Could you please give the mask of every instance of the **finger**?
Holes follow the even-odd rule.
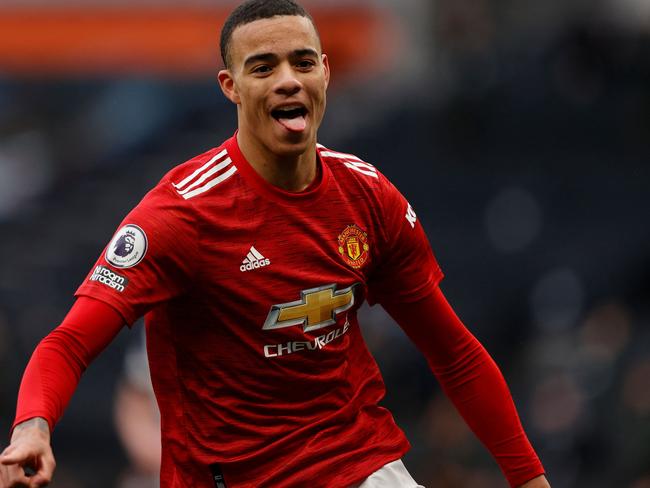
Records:
[[[34,449],[34,447],[28,444],[21,444],[14,447],[0,459],[1,463],[6,465],[15,464],[31,464],[40,457],[48,454],[43,452],[39,449]]]
[[[0,455],[0,459],[1,458],[7,454],[11,453],[14,449],[15,451],[15,445],[10,445],[4,449]]]
[[[29,487],[30,479],[24,473],[22,467],[14,465],[13,466],[9,466],[2,468],[5,470],[6,478],[6,486],[14,488],[25,488]]]
[[[38,474],[29,479],[29,487],[32,488],[37,488],[44,487],[48,486],[52,479],[51,477],[45,477]]]
[[[23,462],[32,457],[26,448],[16,447],[11,448],[11,445],[3,454],[0,458],[0,462],[6,465],[15,464]]]
[[[39,487],[46,486],[52,481],[55,464],[53,458],[47,460],[43,459],[42,464],[40,468],[34,475],[30,477],[30,486]]]
[[[51,479],[55,470],[56,466],[56,462],[51,452],[42,456],[41,461],[41,469],[38,474],[42,474],[49,477]]]

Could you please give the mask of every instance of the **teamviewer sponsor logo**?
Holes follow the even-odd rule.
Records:
[[[128,279],[125,277],[115,273],[103,266],[99,265],[94,269],[93,273],[89,279],[89,281],[96,281],[105,285],[121,293],[124,291],[128,284]]]
[[[240,267],[240,271],[243,272],[249,271],[267,266],[271,264],[270,259],[266,258],[252,245],[246,257],[243,261]]]

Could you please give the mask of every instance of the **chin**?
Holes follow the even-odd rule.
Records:
[[[281,156],[297,156],[306,152],[311,146],[311,138],[298,137],[295,141],[287,140],[275,141],[271,146],[273,152]]]
[[[302,145],[286,146],[286,145],[274,152],[279,156],[286,157],[295,157],[299,156],[303,154],[307,151],[307,144],[300,144]]]

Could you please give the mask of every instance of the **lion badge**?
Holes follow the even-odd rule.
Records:
[[[147,237],[143,229],[134,224],[127,224],[117,231],[106,250],[105,259],[112,265],[118,268],[129,268],[134,266],[141,262],[146,253],[148,245]]]

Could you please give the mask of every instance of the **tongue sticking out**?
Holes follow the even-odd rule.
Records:
[[[293,118],[277,118],[278,122],[284,126],[288,130],[292,132],[301,132],[305,130],[306,126],[306,121],[304,116],[301,115]]]

